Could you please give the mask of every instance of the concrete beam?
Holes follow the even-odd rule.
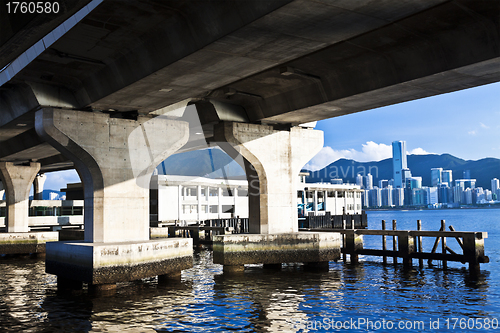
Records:
[[[298,232],[296,200],[296,192],[298,176],[301,169],[323,146],[323,131],[293,127],[287,130],[277,130],[270,126],[253,124],[225,122],[214,126],[214,140],[230,143],[231,145],[222,144],[221,148],[231,156],[241,154],[251,165],[247,169],[253,169],[256,178],[249,179],[249,201],[250,205],[249,212],[258,211],[260,216],[250,214],[249,228],[251,233],[268,234]],[[256,200],[251,197],[259,198],[258,207]]]
[[[263,97],[259,100],[245,95],[229,96],[231,102],[244,106],[251,121],[260,121],[268,123],[287,123],[296,124],[335,117],[366,110],[500,81],[500,1],[476,1],[464,0],[459,1],[449,1],[408,17],[324,48],[319,51],[286,63],[221,88],[211,94],[211,98],[227,101],[228,96],[224,92],[229,89]],[[289,67],[294,70],[282,70]],[[270,89],[269,81],[274,89]]]
[[[40,168],[40,164],[32,162],[29,166],[16,165],[11,162],[0,162],[0,176],[3,184],[6,189],[7,213],[7,232],[29,232],[28,221],[29,195],[32,184]]]
[[[39,40],[85,5],[91,0],[58,0],[59,7],[59,11],[56,16],[52,13],[23,13],[19,10],[15,13],[8,13],[5,7],[0,12],[0,30],[2,33],[0,36],[0,67],[1,69],[27,49],[33,45],[33,40]]]
[[[149,240],[149,184],[151,175],[158,164],[184,145],[188,138],[188,123],[167,119],[163,117],[140,117],[136,120],[110,118],[109,114],[64,110],[45,108],[36,113],[35,127],[39,135],[73,161],[84,185],[85,205],[84,211],[85,225],[85,242],[111,242],[142,241]]]

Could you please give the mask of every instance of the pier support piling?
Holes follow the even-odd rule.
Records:
[[[214,127],[214,139],[227,154],[237,160],[240,154],[243,158],[242,165],[245,168],[249,185],[249,234],[233,235],[219,235],[213,237],[214,263],[224,264],[224,271],[241,270],[241,265],[250,264],[276,265],[281,263],[304,262],[325,262],[340,259],[340,233],[298,233],[298,217],[296,203],[298,175],[301,169],[323,146],[323,132],[299,127],[284,128],[275,126],[232,122],[221,122]]]
[[[84,186],[85,205],[84,210],[85,242],[60,242],[47,244],[46,272],[67,278],[78,279],[93,285],[110,284],[166,274],[192,267],[192,239],[181,240],[163,239],[150,240],[149,217],[149,186],[151,175],[158,164],[176,151],[186,143],[188,138],[188,123],[160,117],[153,118],[139,115],[136,119],[111,118],[110,114],[45,108],[36,112],[35,119],[35,126],[37,134],[74,162]]]

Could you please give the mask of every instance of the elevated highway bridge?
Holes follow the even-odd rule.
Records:
[[[34,173],[76,168],[84,184],[86,201],[85,239],[87,243],[128,241],[141,242],[147,239],[146,223],[122,222],[147,220],[146,189],[150,173],[159,162],[173,153],[205,146],[211,142],[230,142],[232,147],[222,147],[233,157],[239,152],[245,159],[247,174],[255,177],[259,185],[249,203],[256,213],[250,217],[254,233],[266,234],[296,232],[293,183],[300,168],[323,146],[322,132],[297,127],[302,124],[500,81],[500,0],[283,0],[261,1],[59,0],[60,10],[57,14],[9,14],[2,8],[0,58],[0,165],[5,183],[22,177],[28,184]],[[14,196],[14,185],[5,184],[13,207],[27,194]],[[10,221],[10,231],[25,231],[25,222]],[[59,267],[48,259],[52,271]],[[287,222],[272,222],[278,218]]]

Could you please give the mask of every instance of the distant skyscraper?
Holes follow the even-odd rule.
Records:
[[[365,189],[369,190],[373,188],[373,178],[371,174],[366,174],[368,175],[364,177],[364,181]]]
[[[443,169],[441,168],[431,168],[431,183],[433,187],[437,187],[438,185],[442,183],[442,175]]]
[[[405,185],[406,187],[407,179],[412,178],[412,174],[410,170],[411,169],[405,168],[401,170],[402,176],[402,186],[404,189]]]
[[[463,173],[463,179],[471,179],[471,177],[470,170],[464,170]]]
[[[359,173],[356,178],[356,185],[359,185],[362,189],[363,187],[363,175],[362,177]]]
[[[491,189],[492,193],[497,193],[497,192],[500,187],[500,183],[498,179],[497,178],[493,178],[491,181]]]
[[[452,171],[450,170],[443,170],[442,173],[442,183],[448,183],[448,186],[452,186],[453,177],[452,176]]]
[[[403,206],[404,204],[404,189],[402,188],[394,188],[392,198],[393,196],[393,205],[396,206]]]
[[[422,186],[422,177],[411,177],[407,179],[406,180],[406,188],[412,189],[417,188],[421,188]]]
[[[388,187],[389,183],[389,181],[387,180],[381,179],[383,180],[379,180],[379,188],[384,188]]]
[[[406,146],[406,141],[392,141],[393,161],[393,168],[394,188],[404,188],[404,183],[402,170],[407,169]]]

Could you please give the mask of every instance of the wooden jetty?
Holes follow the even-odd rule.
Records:
[[[212,236],[216,235],[238,233],[248,233],[248,218],[228,218],[224,219],[210,219],[196,224],[183,226],[179,225],[168,226],[168,233],[169,237],[184,237],[193,238],[193,244],[198,245],[202,243],[208,244],[212,244]]]
[[[387,257],[392,257],[393,263],[397,264],[398,258],[402,258],[403,264],[407,267],[411,267],[413,259],[419,259],[419,267],[423,267],[423,261],[428,259],[428,263],[431,267],[433,260],[442,261],[442,268],[447,268],[447,261],[468,263],[470,271],[479,271],[481,263],[488,263],[489,259],[484,253],[484,240],[488,236],[486,232],[465,232],[457,231],[450,225],[450,231],[445,231],[445,221],[441,220],[441,229],[438,231],[427,231],[421,230],[421,221],[417,221],[417,230],[396,230],[396,221],[393,219],[393,230],[385,230],[385,221],[382,221],[382,230],[360,229],[338,229],[332,230],[331,228],[319,229],[300,229],[301,231],[328,232],[338,232],[344,235],[342,252],[346,262],[346,255],[349,254],[351,263],[357,263],[359,255],[375,256],[379,256],[383,257],[383,262],[387,264]],[[364,248],[363,239],[363,235],[369,235],[382,236],[382,249],[370,249]],[[428,237],[435,238],[434,245],[430,252],[424,252],[422,244],[422,237]],[[455,239],[462,249],[462,253],[457,253],[450,248],[447,244],[447,239]],[[386,240],[387,237],[392,237],[393,249],[388,251]],[[441,252],[438,252],[439,243],[441,243]]]

